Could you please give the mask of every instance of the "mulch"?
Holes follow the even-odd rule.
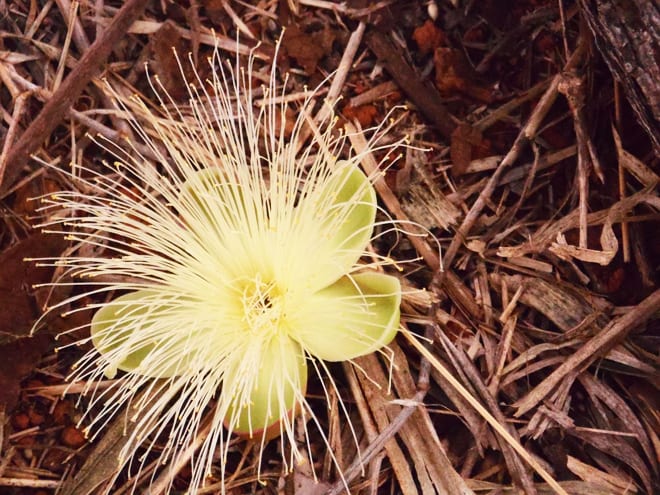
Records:
[[[322,436],[311,436],[317,480],[307,464],[284,471],[275,441],[259,460],[256,447],[239,439],[232,445],[226,485],[228,493],[342,493],[347,483],[352,493],[554,493],[589,494],[656,493],[660,488],[660,409],[657,374],[660,338],[658,153],[641,94],[612,76],[610,56],[602,56],[592,30],[599,12],[592,2],[534,0],[330,2],[319,0],[260,1],[256,6],[240,1],[192,0],[181,2],[0,0],[0,97],[2,150],[0,156],[0,446],[0,494],[100,493],[105,480],[113,477],[111,451],[121,433],[115,426],[88,439],[80,422],[85,403],[80,384],[67,388],[66,376],[81,352],[75,349],[55,350],[83,333],[90,314],[49,315],[33,337],[30,331],[46,307],[67,296],[67,289],[42,286],[62,275],[23,260],[60,255],[71,247],[62,237],[41,233],[32,227],[42,219],[33,198],[71,186],[56,169],[74,162],[92,166],[103,153],[87,135],[96,133],[115,141],[133,132],[118,116],[99,79],[105,78],[148,96],[145,62],[174,98],[185,102],[186,88],[171,50],[204,61],[218,37],[231,57],[238,39],[245,49],[255,48],[262,68],[273,63],[274,43],[282,36],[278,66],[293,91],[315,86],[329,75],[342,126],[368,128],[392,117],[392,141],[408,136],[412,144],[375,185],[384,213],[405,225],[418,225],[400,239],[384,234],[373,247],[377,252],[402,260],[400,277],[406,289],[402,307],[404,331],[391,346],[392,362],[377,354],[332,368],[348,417],[340,411],[340,400],[316,403],[338,466],[331,462]],[[106,489],[113,494],[130,493],[136,481],[125,471]],[[185,467],[174,474],[173,493],[185,492],[191,471]],[[201,493],[220,493],[218,473],[213,472]],[[152,465],[135,493],[167,467]],[[361,456],[344,422],[351,418]],[[55,342],[55,335],[80,326],[77,331]]]

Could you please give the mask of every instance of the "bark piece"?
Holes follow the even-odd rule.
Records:
[[[660,150],[660,82],[660,3],[656,0],[580,0],[583,15],[593,34],[598,48],[614,76],[622,85],[628,100],[638,116],[641,125],[649,136],[656,150]]]

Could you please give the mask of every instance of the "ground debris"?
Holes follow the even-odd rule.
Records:
[[[73,275],[23,262],[24,258],[56,257],[74,245],[32,229],[45,215],[28,198],[62,189],[90,194],[85,185],[66,178],[59,171],[76,162],[79,174],[112,156],[88,136],[100,136],[125,147],[126,156],[154,161],[163,150],[148,148],[93,78],[104,77],[125,94],[154,95],[145,78],[145,61],[172,99],[151,103],[166,112],[174,101],[188,112],[189,81],[181,81],[174,46],[182,63],[204,67],[216,40],[231,65],[254,48],[257,71],[247,76],[258,91],[269,76],[276,40],[283,40],[277,67],[293,104],[326,77],[333,83],[327,95],[341,111],[335,128],[358,154],[368,147],[356,130],[391,123],[390,140],[408,137],[412,147],[378,169],[378,158],[365,153],[363,168],[373,177],[383,215],[403,226],[404,234],[384,229],[372,247],[376,255],[410,262],[397,264],[405,291],[402,309],[405,332],[387,351],[338,366],[335,385],[314,380],[308,390],[328,437],[312,436],[305,449],[314,459],[285,469],[276,441],[266,446],[261,464],[254,444],[241,438],[232,443],[226,473],[227,493],[341,493],[348,486],[352,493],[558,493],[585,494],[655,493],[660,489],[657,386],[660,298],[658,283],[659,162],[650,117],[657,111],[648,79],[639,89],[625,82],[626,101],[609,69],[621,72],[620,53],[600,56],[589,30],[605,33],[603,2],[531,0],[464,2],[328,2],[305,0],[249,3],[233,1],[138,2],[81,2],[75,11],[64,1],[9,1],[0,23],[0,103],[4,122],[0,160],[0,417],[5,430],[0,443],[0,492],[13,495],[93,493],[106,484],[110,493],[141,493],[155,479],[156,493],[191,489],[189,465],[161,466],[146,459],[142,478],[113,467],[132,424],[122,412],[106,430],[86,439],[80,417],[91,397],[80,395],[86,384],[68,385],[64,378],[85,349],[53,350],[52,334],[73,330],[62,346],[84,334],[90,317],[85,300],[73,302],[71,317],[47,319],[34,339],[28,333],[44,308],[67,295],[32,286]],[[205,483],[209,493],[220,490],[220,468],[215,464]],[[273,126],[288,136],[292,113]],[[332,403],[315,399],[331,388]]]

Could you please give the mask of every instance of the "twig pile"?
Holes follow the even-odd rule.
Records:
[[[137,92],[149,99],[144,62],[173,96],[184,103],[186,92],[171,48],[202,61],[217,42],[230,54],[254,49],[266,70],[272,61],[273,47],[284,26],[280,66],[287,71],[292,94],[332,73],[327,98],[339,101],[346,130],[373,125],[401,103],[392,141],[408,134],[414,147],[375,184],[383,208],[393,220],[421,225],[440,240],[412,228],[407,239],[385,237],[373,249],[397,259],[422,258],[402,265],[404,326],[425,339],[402,335],[392,346],[393,362],[372,354],[335,371],[361,444],[357,453],[335,401],[317,404],[345,480],[340,477],[320,441],[311,445],[319,464],[296,466],[291,474],[265,456],[259,482],[255,479],[258,447],[236,440],[226,490],[235,493],[341,493],[347,482],[352,493],[552,493],[651,493],[658,489],[659,426],[657,394],[659,292],[657,284],[658,158],[597,53],[576,3],[516,0],[510,12],[501,12],[501,2],[379,2],[367,7],[314,0],[262,1],[257,4],[209,0],[182,2],[26,1],[0,2],[0,106],[3,120],[0,189],[4,222],[0,229],[0,353],[9,357],[0,367],[0,410],[7,423],[0,441],[0,484],[2,493],[94,493],[110,477],[124,428],[121,419],[93,442],[86,442],[76,425],[75,386],[61,399],[67,368],[76,358],[74,350],[55,355],[51,335],[86,323],[81,312],[74,321],[53,317],[40,338],[25,337],[42,307],[65,295],[29,288],[59,274],[22,268],[22,257],[57,256],[69,247],[30,230],[36,207],[27,199],[70,186],[55,171],[37,167],[31,153],[52,164],[82,163],[92,168],[103,155],[86,133],[141,144],[102,90],[101,76],[126,93]],[[186,490],[188,468],[151,465],[136,486],[158,479],[150,494],[165,488],[173,475],[176,489]],[[114,494],[128,493],[137,481],[126,471],[109,491]],[[213,472],[201,494],[221,491]],[[376,161],[364,159],[364,170],[373,175]],[[358,152],[365,144],[356,139],[351,144]]]

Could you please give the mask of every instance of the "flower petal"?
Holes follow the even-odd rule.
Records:
[[[105,371],[106,376],[113,378],[118,370],[135,371],[143,375],[160,378],[167,378],[181,373],[187,360],[184,351],[186,341],[180,338],[179,342],[161,338],[164,332],[159,331],[158,324],[167,320],[167,312],[171,310],[171,305],[154,302],[159,299],[156,291],[140,290],[125,294],[106,304],[95,313],[92,319],[90,328],[93,346],[110,363]],[[157,350],[161,355],[170,356],[170,359],[148,359],[148,366],[142,366],[146,359]]]
[[[280,423],[288,415],[293,415],[305,393],[307,380],[307,365],[305,355],[299,344],[286,336],[274,338],[256,353],[257,363],[242,356],[233,371],[227,373],[223,387],[223,394],[227,393],[231,394],[231,402],[225,422],[233,432],[251,437],[262,435],[266,430],[266,436],[279,435],[281,430]]]
[[[310,245],[305,247],[307,257],[311,250],[314,254],[314,270],[307,270],[306,282],[314,291],[333,283],[350,271],[358,260],[364,253],[366,247],[372,236],[377,207],[375,190],[367,177],[353,162],[338,161],[334,172],[326,178],[313,190],[307,191],[299,207],[305,220],[302,225],[308,225],[311,238]]]
[[[315,357],[329,361],[337,361],[346,360],[370,353],[389,343],[395,336],[399,326],[401,294],[400,284],[397,278],[379,273],[360,273],[342,278],[332,285],[311,296],[306,303],[291,319],[294,329],[291,333],[292,337],[297,339],[305,350]]]
[[[213,258],[215,264],[221,265],[223,274],[228,280],[255,276],[258,272],[263,279],[270,280],[274,278],[274,265],[280,262],[285,243],[277,239],[269,218],[268,193],[261,177],[250,172],[228,176],[219,167],[211,167],[189,174],[187,181],[181,185],[180,194],[175,203],[178,213],[193,237]]]
[[[341,161],[337,165],[337,170],[329,179],[319,193],[322,197],[328,193],[332,199],[328,209],[328,216],[323,227],[334,233],[330,243],[334,245],[340,250],[346,251],[345,256],[351,260],[346,262],[346,266],[351,267],[359,258],[371,238],[376,212],[376,193],[370,181],[358,167],[347,162]]]

